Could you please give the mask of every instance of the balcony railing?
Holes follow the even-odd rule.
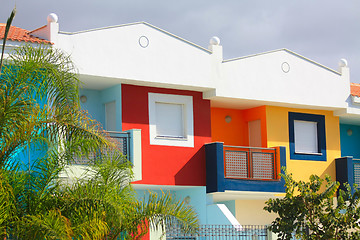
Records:
[[[267,226],[261,225],[245,225],[241,226],[225,225],[200,225],[197,233],[189,234],[185,234],[180,227],[166,227],[166,240],[185,239],[200,240],[204,239],[211,240],[223,239],[234,240],[254,240],[252,239],[261,240],[265,240],[269,239],[268,233]]]
[[[124,156],[127,156],[128,160],[132,160],[130,158],[130,142],[129,144],[130,138],[130,133],[128,132],[121,132],[107,131],[107,132],[113,140],[114,140],[117,147]],[[91,153],[87,156],[75,157],[71,162],[71,164],[82,165],[86,165],[90,164],[88,163],[97,159],[101,159],[101,157],[105,155],[110,156],[114,153],[108,149],[102,149],[98,151]]]
[[[353,187],[354,184],[357,184],[359,189],[360,183],[360,159],[355,159],[351,156],[345,156],[347,157],[343,157],[335,159],[336,171],[336,180],[340,183],[340,187],[338,188],[345,190],[344,183],[348,183],[352,189],[353,193],[356,190]]]
[[[354,183],[357,184],[358,188],[360,187],[360,159],[353,159],[354,176]]]
[[[278,176],[282,167],[286,167],[286,151],[285,147],[266,148],[262,148],[235,146],[224,146],[222,142],[213,142],[205,145],[206,161],[206,189],[208,193],[229,191],[246,191],[269,192],[285,192],[284,181]]]
[[[242,179],[251,179],[270,180],[277,179],[276,172],[277,174],[276,163],[276,148],[243,147],[239,146],[226,146],[225,144],[224,148],[225,174],[225,178]]]

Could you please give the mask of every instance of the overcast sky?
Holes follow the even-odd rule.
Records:
[[[226,0],[220,1],[204,0],[45,0],[0,0],[0,22],[5,22],[16,2],[17,12],[13,25],[30,30],[34,29],[46,24],[46,19],[49,13],[53,12],[57,14],[59,18],[60,30],[70,32],[134,22],[145,21],[206,48],[212,36],[219,36],[224,50],[224,58],[228,59],[282,48],[286,48],[331,68],[337,70],[339,60],[343,58],[347,59],[350,69],[352,82],[360,82],[360,0]]]

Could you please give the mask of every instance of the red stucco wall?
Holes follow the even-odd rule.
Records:
[[[147,87],[122,84],[122,125],[123,131],[131,129],[141,129],[142,145],[142,180],[135,183],[142,184],[171,185],[183,185],[206,186],[205,163],[205,153],[204,144],[211,142],[210,107],[210,101],[202,99],[202,92]],[[148,92],[193,96],[194,135],[194,147],[181,147],[154,145],[150,145],[149,132],[148,97]]]

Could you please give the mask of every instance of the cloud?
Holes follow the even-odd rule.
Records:
[[[146,21],[179,36],[207,48],[209,39],[215,35],[219,37],[224,48],[224,58],[231,58],[282,48],[288,48],[320,63],[336,69],[339,58],[346,58],[351,68],[352,81],[360,82],[360,0],[350,0],[341,2],[334,0],[305,0],[299,1],[277,0],[273,1],[263,0],[244,1],[232,0],[223,1],[201,0],[164,1],[160,0],[61,0],[16,0],[18,12],[14,21],[14,25],[31,30],[46,24],[46,17],[51,12],[55,12],[59,17],[60,29],[64,31],[77,31],[132,22]],[[1,22],[5,21],[15,3],[15,0],[3,0],[0,10]]]

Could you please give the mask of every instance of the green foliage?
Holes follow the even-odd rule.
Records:
[[[314,174],[310,177],[309,182],[299,181],[295,181],[291,175],[286,172],[280,176],[285,179],[286,193],[285,198],[270,199],[266,202],[265,211],[277,213],[278,217],[274,220],[270,228],[271,231],[278,234],[278,239],[292,239],[292,234],[295,234],[296,238],[301,239],[360,239],[358,220],[360,216],[359,200],[360,192],[358,189],[352,194],[350,186],[346,184],[346,191],[340,190],[337,198],[335,197],[340,184],[337,182],[333,182],[329,176],[325,176],[325,189],[324,186],[324,180]]]
[[[121,235],[123,239],[132,239],[144,235],[150,227],[163,229],[166,224],[178,223],[188,232],[196,231],[198,224],[197,216],[192,208],[180,201],[176,201],[168,194],[163,193],[160,197],[154,193],[149,193],[149,198],[141,201],[136,198],[136,194],[130,184],[132,177],[131,165],[120,152],[98,123],[90,118],[87,113],[79,109],[78,90],[80,84],[74,67],[69,57],[59,51],[48,46],[31,47],[27,45],[16,49],[5,62],[0,77],[0,238],[27,239],[114,239]],[[101,149],[107,149],[115,153],[107,155],[103,154],[102,158],[90,163],[84,176],[71,181],[64,181],[60,176],[67,171],[69,163],[75,156],[86,156]],[[33,161],[31,166],[24,166],[18,155],[25,150],[40,153],[38,158]]]
[[[3,64],[3,60],[5,48],[6,43],[8,34],[10,29],[11,24],[15,16],[16,12],[16,8],[14,8],[11,13],[7,21],[5,29],[3,41],[1,54],[0,61],[0,74],[1,76],[1,72]]]

